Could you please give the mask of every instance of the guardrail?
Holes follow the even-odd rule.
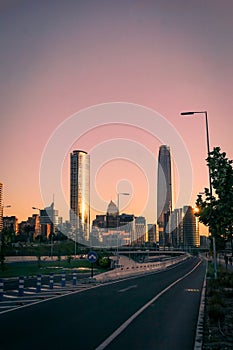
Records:
[[[157,270],[161,270],[178,263],[184,261],[190,257],[191,256],[187,255],[184,256],[172,258],[163,262],[145,263],[135,263],[130,266],[123,266],[116,268],[115,269],[95,276],[95,280],[99,282],[104,282],[119,278],[136,274],[143,274],[152,272]]]

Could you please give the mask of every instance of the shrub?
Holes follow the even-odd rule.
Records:
[[[224,318],[224,311],[223,307],[219,304],[215,303],[217,304],[210,304],[208,308],[208,314],[210,319],[214,321],[223,320]]]

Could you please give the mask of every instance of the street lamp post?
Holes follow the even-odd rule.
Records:
[[[187,112],[180,112],[181,116],[186,116],[198,114],[204,114],[205,116],[206,132],[207,148],[207,153],[209,158],[210,152],[209,134],[208,121],[208,115],[207,111],[189,111]],[[217,265],[216,252],[216,248],[215,237],[212,237],[213,241],[213,245],[214,261],[214,270],[215,280],[217,277]],[[211,177],[210,166],[208,166],[209,178],[209,183],[210,195],[212,201],[212,186]]]

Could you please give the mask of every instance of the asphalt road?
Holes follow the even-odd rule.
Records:
[[[83,349],[87,350],[96,349],[139,349],[148,350],[152,349],[161,350],[193,350],[202,284],[204,279],[205,264],[194,258],[186,262],[161,272],[102,285],[85,291],[55,298],[5,313],[0,315],[0,349],[5,350],[70,349]]]

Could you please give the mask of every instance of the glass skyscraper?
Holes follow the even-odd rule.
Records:
[[[159,241],[160,245],[166,246],[171,244],[171,240],[169,226],[169,219],[172,209],[172,175],[171,156],[170,147],[166,145],[162,145],[159,149],[158,162],[158,171],[157,194],[157,221],[159,233]]]
[[[70,222],[72,227],[75,231],[75,234],[78,234],[78,240],[81,241],[83,239],[87,241],[89,240],[90,221],[90,156],[84,151],[78,150],[74,150],[70,155]]]
[[[183,245],[184,249],[187,249],[191,247],[199,247],[200,245],[199,227],[198,223],[198,219],[195,215],[194,213],[194,209],[190,206],[184,206],[183,209],[184,216],[183,219]]]

